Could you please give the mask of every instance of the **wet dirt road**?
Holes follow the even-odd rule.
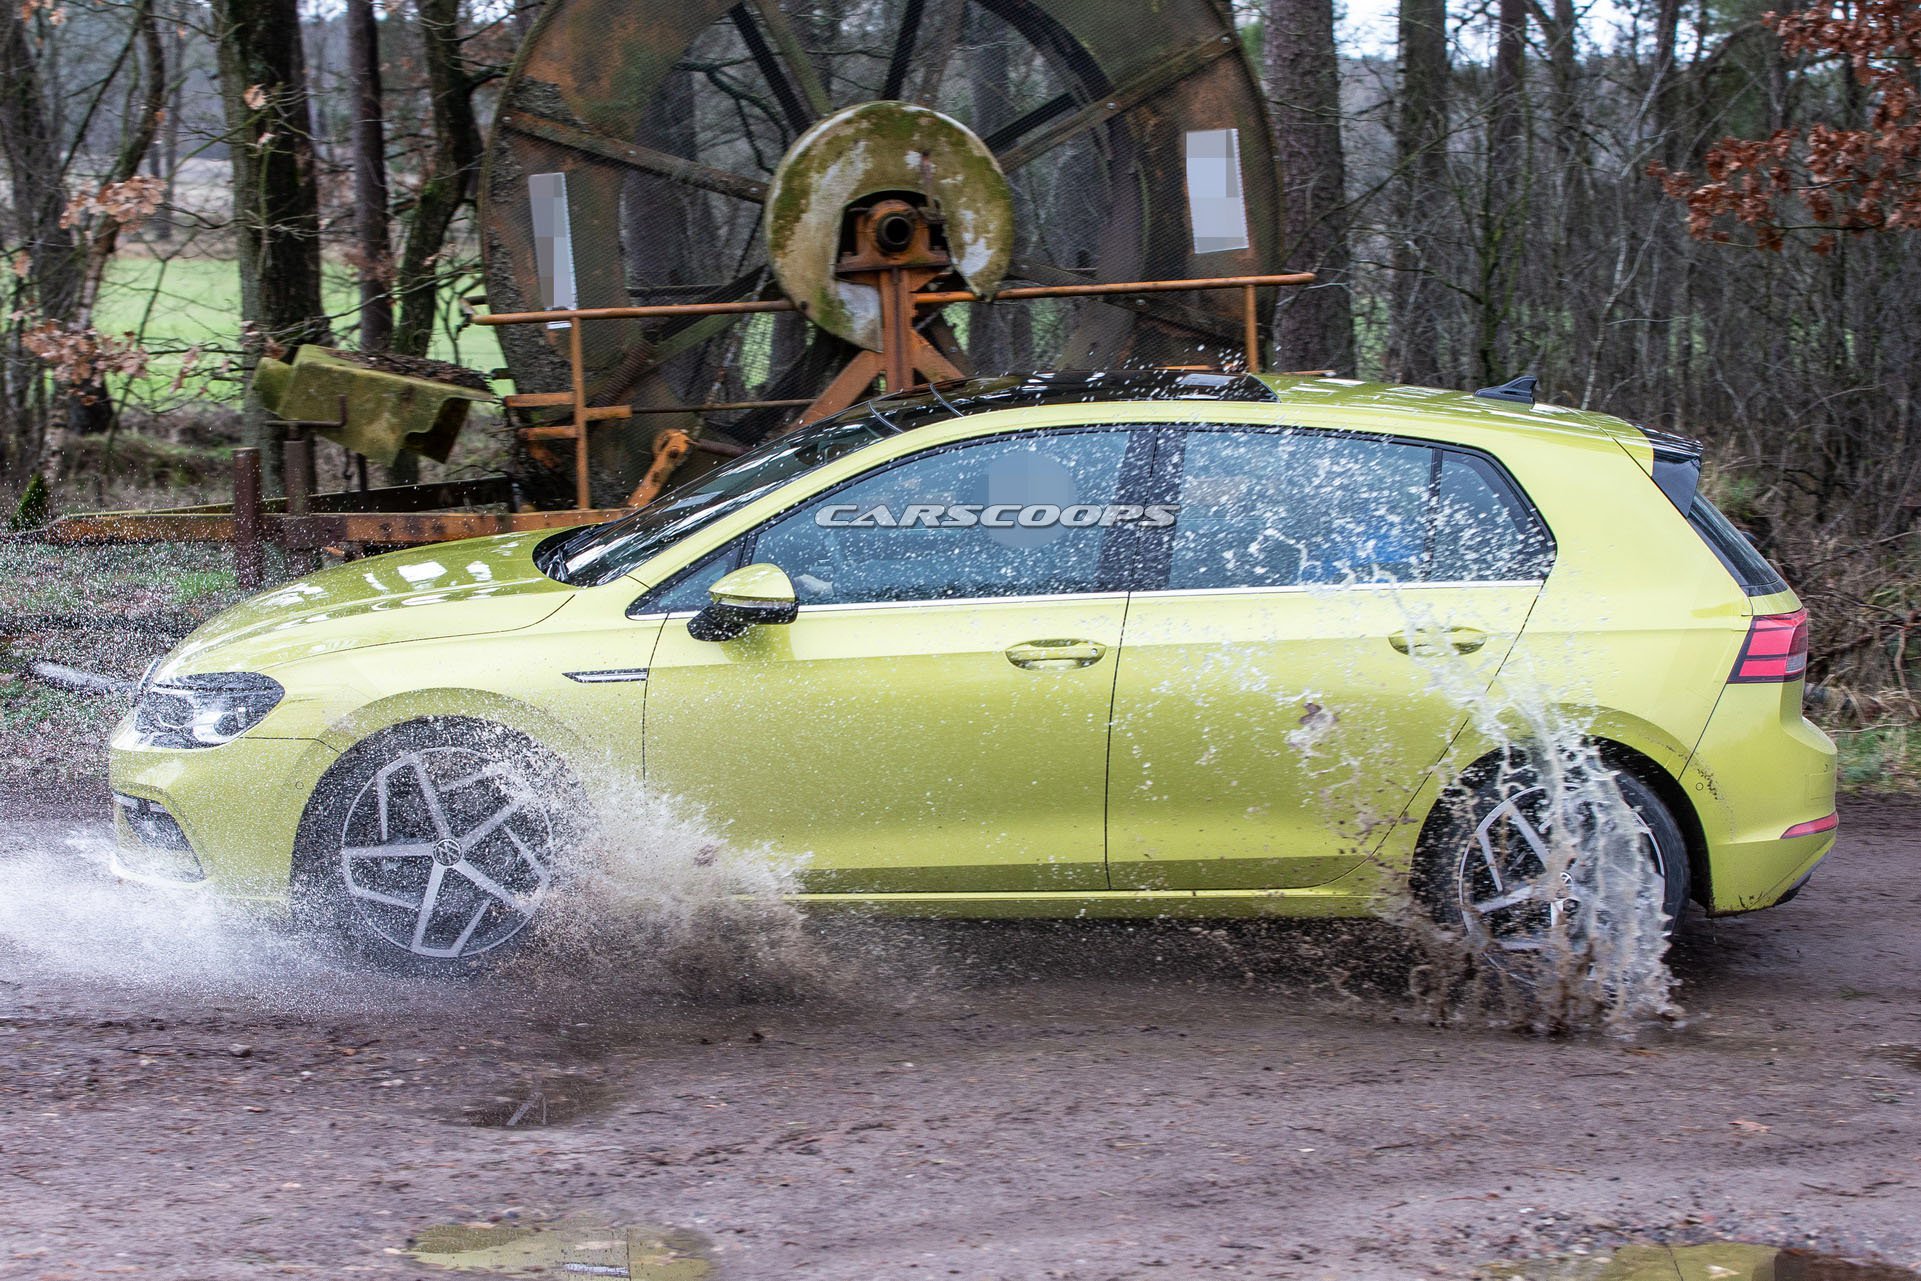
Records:
[[[455,1222],[529,1223],[580,1212],[700,1233],[720,1277],[1468,1277],[1485,1261],[1638,1238],[1804,1244],[1916,1266],[1921,1254],[1921,808],[1860,801],[1845,808],[1841,848],[1802,898],[1773,913],[1697,926],[1675,961],[1687,1024],[1625,1041],[1430,1027],[1398,994],[1406,973],[1389,936],[1369,926],[1336,943],[1325,927],[1242,929],[824,924],[752,993],[652,965],[644,948],[566,973],[536,963],[476,984],[424,988],[333,966],[280,935],[151,901],[101,875],[85,822],[43,809],[0,824],[0,1275],[14,1277],[446,1276],[399,1253],[417,1233]]]

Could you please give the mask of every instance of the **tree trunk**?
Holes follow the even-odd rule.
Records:
[[[15,224],[27,258],[33,300],[39,317],[66,326],[78,321],[85,299],[85,251],[71,231],[60,224],[69,199],[56,111],[46,95],[47,83],[19,5],[0,6],[0,144],[7,156]],[[18,475],[37,466],[48,422],[26,413],[13,429],[25,447],[13,450],[8,469]],[[83,394],[67,394],[62,397],[68,429],[83,432],[93,427],[98,412]],[[18,367],[8,373],[15,397],[46,373],[34,357],[22,356]]]
[[[431,98],[434,151],[431,166],[419,189],[395,280],[399,314],[393,342],[394,350],[405,355],[426,355],[438,315],[439,261],[451,227],[472,186],[480,157],[480,137],[472,102],[473,83],[461,67],[458,25],[460,0],[418,0],[417,9]]]
[[[1490,382],[1506,381],[1521,371],[1507,369],[1511,356],[1515,284],[1524,249],[1525,221],[1528,206],[1526,148],[1527,140],[1524,89],[1526,21],[1526,0],[1499,0],[1496,21],[1496,43],[1487,128],[1487,145],[1482,202],[1476,378]]]
[[[233,160],[234,227],[241,281],[243,365],[249,377],[262,354],[283,355],[301,344],[327,342],[330,336],[322,300],[318,199],[299,12],[295,0],[213,0],[220,76]],[[246,410],[252,436],[262,453],[263,480],[269,493],[279,492],[280,444],[284,434],[250,390]]]
[[[1446,184],[1450,64],[1448,55],[1445,0],[1402,0],[1399,13],[1400,97],[1395,123],[1396,194],[1391,257],[1390,330],[1386,362],[1388,378],[1424,385],[1442,382],[1437,282],[1442,273],[1432,223]]]
[[[1269,0],[1265,52],[1269,92],[1273,100],[1276,151],[1284,184],[1283,261],[1288,270],[1313,270],[1320,279],[1305,289],[1286,291],[1276,313],[1273,360],[1275,369],[1329,368],[1351,373],[1354,361],[1345,159],[1341,132],[1340,67],[1335,43],[1333,0]]]
[[[386,165],[379,31],[372,0],[347,0],[345,11],[354,118],[353,138],[355,231],[358,256],[357,270],[360,304],[360,344],[363,351],[386,350],[393,332],[392,269],[388,211],[389,192]]]

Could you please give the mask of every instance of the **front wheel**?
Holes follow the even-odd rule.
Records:
[[[296,908],[307,919],[330,927],[372,960],[416,970],[462,972],[505,958],[520,946],[561,876],[580,818],[580,798],[553,757],[522,736],[485,723],[450,718],[409,723],[377,734],[345,755],[317,791],[303,822],[295,885]]]
[[[1571,945],[1591,952],[1608,935],[1651,926],[1671,938],[1689,899],[1689,868],[1685,840],[1677,821],[1652,788],[1634,775],[1593,766],[1564,768],[1553,780],[1529,766],[1507,768],[1454,796],[1424,836],[1416,870],[1416,890],[1426,909],[1444,929],[1455,931],[1495,969],[1513,970],[1547,950]]]

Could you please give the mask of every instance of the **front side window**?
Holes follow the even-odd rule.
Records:
[[[1109,550],[1120,529],[1142,520],[1145,514],[1116,505],[1122,465],[1135,432],[1093,429],[973,441],[921,455],[838,488],[772,523],[757,536],[751,558],[786,570],[803,605],[873,603],[1084,593],[1104,590],[1112,580]]]
[[[1495,581],[1539,577],[1546,570],[1548,547],[1544,530],[1497,466],[1478,455],[1406,441],[1305,431],[1201,431],[1188,432],[1181,452],[1179,517],[1171,539],[1167,587],[1178,591],[1352,584]]]
[[[548,576],[573,586],[597,586],[623,575],[674,543],[781,486],[844,455],[892,435],[897,429],[891,420],[869,412],[851,411],[778,437],[619,519],[549,538],[535,552],[536,565]]]

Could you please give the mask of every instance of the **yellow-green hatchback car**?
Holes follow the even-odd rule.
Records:
[[[1509,765],[1546,732],[1576,736],[1620,788],[1673,922],[1692,898],[1711,914],[1761,909],[1794,894],[1835,841],[1834,747],[1802,714],[1808,622],[1789,586],[1698,490],[1699,446],[1595,413],[1537,404],[1522,385],[1466,393],[1334,379],[1140,370],[974,379],[882,398],[774,439],[618,521],[547,535],[509,535],[375,556],[293,581],[215,617],[152,669],[113,742],[111,770],[124,871],[296,906],[399,962],[451,969],[505,954],[526,937],[603,796],[645,791],[693,804],[732,841],[800,857],[797,900],[946,915],[1363,915],[1411,869],[1442,910],[1474,915],[1502,947],[1525,948],[1572,899],[1528,880],[1544,871],[1543,810]]]

